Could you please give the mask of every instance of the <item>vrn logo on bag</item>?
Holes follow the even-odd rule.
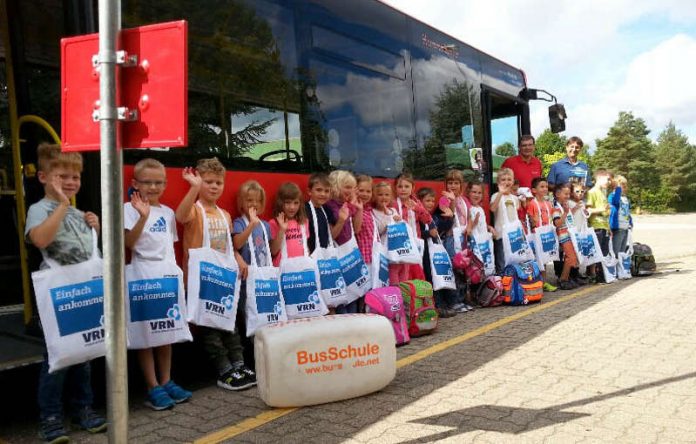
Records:
[[[493,262],[491,249],[490,248],[490,242],[484,242],[479,244],[475,244],[476,248],[479,253],[481,261],[485,264],[489,264]]]
[[[513,253],[513,254],[524,255],[524,251],[528,248],[527,247],[526,239],[522,230],[518,228],[515,230],[508,233],[508,238],[510,242],[510,247]]]
[[[256,280],[255,285],[255,289],[256,303],[258,314],[264,316],[267,322],[277,322],[284,311],[284,307],[280,300],[278,281],[273,279],[269,280]]]
[[[580,249],[580,253],[584,256],[589,257],[595,255],[595,249],[593,239],[591,235],[578,235],[578,248]]]
[[[336,296],[341,294],[344,292],[345,284],[338,259],[334,257],[327,259],[321,259],[317,261],[319,271],[321,287],[324,289],[329,289],[329,294],[332,296]]]
[[[99,279],[51,289],[50,292],[60,336],[66,336],[76,333],[81,333],[85,343],[101,342],[104,338],[103,321],[103,280]]]
[[[434,256],[432,258],[434,268],[437,275],[441,276],[444,281],[450,282],[454,279],[451,264],[449,257],[446,253],[439,252],[432,255]]]
[[[181,319],[180,309],[177,303],[178,299],[179,281],[175,276],[157,279],[146,279],[129,282],[129,292],[130,322],[149,321],[151,331],[162,331],[176,328],[176,321]]]
[[[205,310],[210,313],[224,317],[226,312],[234,309],[234,300],[235,288],[237,277],[237,272],[229,270],[207,262],[200,262],[200,299],[205,301]]]
[[[409,253],[411,247],[408,234],[407,227],[404,223],[399,223],[395,224],[389,224],[387,227],[387,240],[388,250],[395,251],[400,255]]]
[[[369,268],[366,266],[359,250],[356,248],[349,254],[339,259],[342,272],[347,286],[355,284],[359,287],[363,286],[369,277]]]
[[[281,275],[281,287],[283,296],[287,305],[295,305],[298,313],[310,313],[322,310],[320,304],[320,298],[316,284],[314,270],[311,269],[298,272],[288,272]]]
[[[554,233],[550,232],[540,233],[540,238],[542,246],[543,252],[551,253],[555,251],[557,247],[556,237],[555,237]]]

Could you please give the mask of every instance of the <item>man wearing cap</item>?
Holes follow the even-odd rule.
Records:
[[[529,135],[522,135],[519,140],[518,149],[519,155],[508,157],[503,163],[501,168],[510,168],[514,173],[514,178],[519,181],[519,186],[525,188],[531,188],[531,183],[533,179],[542,175],[542,165],[540,160],[534,156],[535,146],[535,140],[533,136]]]

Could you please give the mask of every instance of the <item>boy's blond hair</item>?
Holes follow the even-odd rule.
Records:
[[[151,158],[145,158],[137,162],[134,166],[134,177],[136,178],[146,169],[154,169],[161,170],[166,172],[165,166],[159,161],[155,159]]]
[[[368,184],[372,185],[373,180],[371,176],[363,174],[361,174],[356,176],[356,184],[359,184],[365,182],[370,183]]]
[[[315,185],[320,184],[329,188],[331,187],[331,182],[328,175],[323,172],[315,172],[310,175],[308,181],[308,189],[313,189]]]
[[[196,168],[197,172],[201,175],[208,173],[212,173],[217,175],[224,176],[226,172],[225,166],[221,163],[217,157],[212,157],[198,160]]]
[[[83,159],[81,153],[73,152],[65,153],[61,151],[61,145],[55,144],[41,143],[37,148],[38,170],[49,174],[54,168],[61,167],[72,169],[81,173],[83,169]]]
[[[514,181],[514,172],[512,169],[508,168],[501,168],[498,172],[496,181],[499,182],[502,177],[510,176]]]
[[[621,175],[617,175],[614,179],[617,185],[622,187],[622,188],[627,185],[627,179],[625,176]]]
[[[237,197],[237,209],[240,214],[243,213],[243,203],[250,191],[251,192],[256,192],[259,194],[260,206],[257,210],[257,214],[262,214],[265,208],[266,202],[266,195],[265,191],[258,181],[254,180],[248,180],[242,184],[238,192]]]
[[[329,179],[331,183],[331,195],[334,199],[340,196],[340,192],[341,188],[345,185],[352,184],[353,186],[357,186],[357,182],[354,175],[348,171],[342,170],[334,170],[329,175]]]

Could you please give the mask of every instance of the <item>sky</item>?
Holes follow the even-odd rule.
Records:
[[[593,148],[597,138],[604,138],[621,111],[632,111],[635,116],[644,119],[651,132],[649,136],[653,141],[671,120],[689,139],[690,143],[696,144],[696,1],[687,0],[432,0],[382,0],[388,4],[526,72],[529,87],[544,89],[555,95],[565,106],[568,115],[565,136],[577,135]],[[547,102],[531,102],[532,133],[537,135],[548,127]]]

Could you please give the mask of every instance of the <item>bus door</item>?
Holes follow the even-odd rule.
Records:
[[[529,124],[528,119],[524,119],[527,103],[515,97],[483,87],[482,92],[482,100],[485,126],[484,130],[486,150],[484,155],[491,155],[486,159],[491,179],[491,184],[495,186],[498,171],[506,158],[518,154],[518,144],[519,136],[523,134],[529,134]]]

